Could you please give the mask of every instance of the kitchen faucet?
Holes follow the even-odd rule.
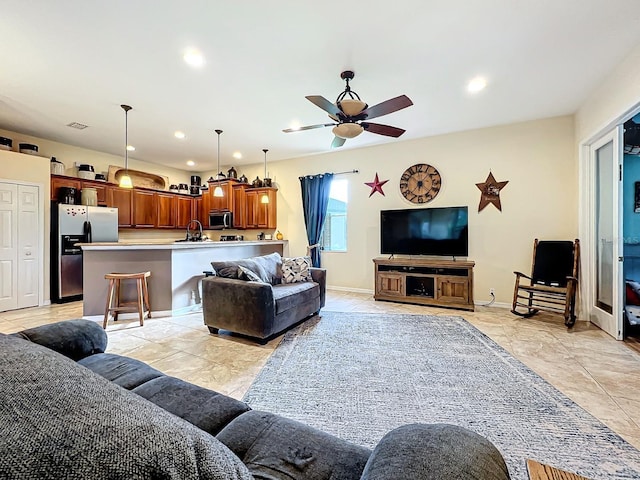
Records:
[[[202,241],[203,239],[203,227],[200,221],[199,221],[195,219],[191,219],[186,228],[186,241]],[[192,235],[190,229],[191,225],[195,222],[196,223],[198,227],[198,231],[196,234]]]

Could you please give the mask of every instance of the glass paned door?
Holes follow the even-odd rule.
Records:
[[[622,239],[620,218],[622,214],[621,195],[621,165],[620,142],[621,128],[617,127],[591,146],[590,154],[593,176],[593,190],[591,225],[593,247],[590,264],[594,273],[589,297],[592,299],[590,307],[590,320],[615,338],[620,338],[622,322],[622,270],[621,265]]]

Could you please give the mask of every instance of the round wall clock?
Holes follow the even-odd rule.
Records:
[[[434,199],[440,191],[441,185],[441,178],[439,173],[434,167],[427,164],[415,164],[405,170],[401,177],[399,186],[402,194],[406,199],[413,203],[419,204],[426,203]]]

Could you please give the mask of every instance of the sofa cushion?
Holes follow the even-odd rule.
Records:
[[[282,259],[279,253],[275,252],[268,255],[258,256],[235,260],[217,261],[212,261],[211,264],[217,276],[227,278],[238,279],[238,267],[242,266],[249,269],[257,275],[264,282],[274,285],[280,283]]]
[[[243,266],[238,266],[238,278],[241,280],[260,282],[264,283],[260,276],[248,268]]]
[[[75,319],[41,326],[24,330],[13,335],[23,338],[44,346],[64,355],[76,361],[89,355],[105,352],[107,344],[107,335],[103,328],[95,322],[83,319]]]
[[[251,409],[246,403],[211,390],[192,384],[171,376],[162,376],[151,380],[133,389],[132,391],[170,412],[186,420],[201,429],[213,435],[217,434],[222,428],[239,415]]]
[[[72,479],[123,478],[140,480],[152,478],[175,479],[252,479],[250,473],[237,457],[214,437],[146,400],[114,384],[50,349],[18,338],[0,335],[0,455],[0,476],[13,479],[58,478]]]
[[[302,283],[280,284],[272,287],[274,299],[276,303],[276,315],[300,304],[305,303],[315,298],[320,296],[320,289],[318,284],[314,282],[300,282]]]
[[[282,283],[294,283],[312,281],[311,271],[312,263],[310,256],[300,256],[302,257],[283,258],[282,265]]]
[[[265,479],[287,479],[291,480],[358,479],[370,455],[370,450],[346,441],[298,422],[266,412],[252,411],[240,415],[218,434],[217,438],[230,448],[245,464],[256,478]],[[408,478],[397,475],[387,478]]]
[[[138,360],[115,354],[103,353],[87,357],[79,361],[78,363],[107,379],[126,389],[130,390],[150,380],[164,375],[163,373]]]

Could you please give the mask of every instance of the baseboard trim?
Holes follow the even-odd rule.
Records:
[[[331,286],[327,286],[326,289],[328,290],[343,291],[350,292],[367,294],[371,294],[371,296],[374,292],[375,291],[368,289],[362,289],[349,287]]]

